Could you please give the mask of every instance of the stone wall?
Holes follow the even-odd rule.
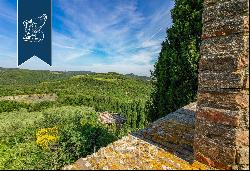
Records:
[[[170,113],[164,117],[161,118],[150,124],[144,129],[143,129],[137,132],[143,135],[143,139],[147,139],[164,146],[168,146],[171,143],[179,153],[185,153],[185,151],[189,151],[192,152],[193,150],[194,133],[195,127],[195,118],[196,106],[196,102],[194,102],[179,109],[174,112]]]
[[[199,65],[199,82],[198,99],[195,128],[195,134],[194,147],[196,159],[209,165],[217,168],[232,169],[247,169],[249,164],[249,112],[249,70],[248,66],[249,54],[249,4],[247,0],[204,0],[203,25],[203,30],[201,50],[201,59]]]
[[[247,0],[204,0],[203,27],[202,43],[200,49],[201,53],[201,57],[199,65],[199,79],[198,100],[195,115],[195,102],[174,112],[162,118],[151,124],[146,128],[113,143],[107,147],[102,148],[97,152],[84,158],[80,159],[75,163],[62,169],[171,169],[211,169],[215,168],[226,169],[249,169],[249,53],[249,4]],[[197,160],[207,165],[197,164],[196,160]],[[148,152],[148,149],[156,150],[157,152],[152,151]]]
[[[83,158],[81,158],[75,162],[62,168],[64,170],[116,170],[182,170],[212,170],[216,169],[194,160],[193,155],[193,148],[192,150],[194,131],[194,121],[195,117],[196,103],[192,103],[179,109],[152,123],[146,128],[122,138],[100,149],[96,152]]]

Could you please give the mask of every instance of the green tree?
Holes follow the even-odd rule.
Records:
[[[202,20],[203,0],[175,0],[175,7],[171,10],[171,14],[173,22],[172,26],[167,31],[167,35],[166,39],[162,44],[162,48],[157,61],[154,66],[154,70],[151,75],[153,81],[154,89],[151,95],[148,107],[149,117],[154,120],[175,110],[195,100],[198,87],[198,63],[200,55],[199,48],[201,42],[202,24]]]

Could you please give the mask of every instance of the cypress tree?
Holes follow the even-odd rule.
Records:
[[[199,47],[201,42],[202,24],[202,18],[203,0],[175,0],[175,7],[171,10],[171,14],[173,22],[172,26],[166,31],[167,35],[166,39],[162,44],[162,48],[157,61],[154,66],[154,70],[151,75],[153,81],[154,89],[151,95],[150,101],[148,101],[148,111],[150,119],[154,120],[167,114],[195,100],[198,87],[198,61],[200,56]]]

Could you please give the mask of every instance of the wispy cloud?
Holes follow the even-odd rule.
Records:
[[[16,6],[13,6],[13,0],[9,1],[11,0],[1,0],[0,3],[0,16],[1,20],[8,20],[8,22],[16,22],[17,17],[16,12]]]
[[[113,71],[123,73],[133,73],[141,75],[149,75],[153,65],[154,61],[157,57],[161,47],[161,43],[165,38],[165,30],[171,23],[170,10],[173,6],[173,2],[164,0],[146,0],[142,1],[138,0],[118,0],[114,1],[106,0],[53,0],[53,54],[52,61],[54,69],[69,70],[87,70],[103,72]],[[6,10],[0,14],[0,20],[4,18],[8,20],[4,15],[10,13],[14,13],[15,7]],[[2,53],[0,51],[0,61],[3,57]],[[0,11],[1,9],[1,2],[6,0],[0,0]],[[0,46],[4,43],[0,39]],[[29,63],[26,67],[33,64]],[[7,54],[9,52],[3,52]],[[0,27],[2,27],[0,22]]]

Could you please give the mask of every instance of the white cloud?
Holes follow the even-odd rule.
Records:
[[[161,43],[165,37],[165,28],[171,24],[170,9],[174,6],[172,1],[169,6],[169,1],[162,0],[162,3],[157,10],[151,12],[146,15],[143,10],[139,9],[138,1],[112,1],[112,3],[105,3],[104,1],[76,0],[55,0],[55,6],[61,10],[64,14],[54,14],[58,23],[53,24],[53,44],[52,69],[63,70],[85,70],[104,72],[113,71],[123,73],[133,73],[141,75],[148,75],[153,66],[152,60],[157,57],[161,47]],[[0,59],[6,59],[3,55],[15,56],[13,49],[16,45],[15,39],[6,40],[10,45],[4,45],[1,36],[0,41],[0,53]],[[31,60],[23,67],[31,67],[33,62],[36,67],[38,62]],[[13,13],[10,9],[5,12],[1,14]],[[96,60],[96,58],[103,58],[103,60]],[[5,66],[6,62],[2,65],[0,61],[0,66]],[[59,23],[60,27],[56,27]],[[142,3],[148,3],[146,1]]]

